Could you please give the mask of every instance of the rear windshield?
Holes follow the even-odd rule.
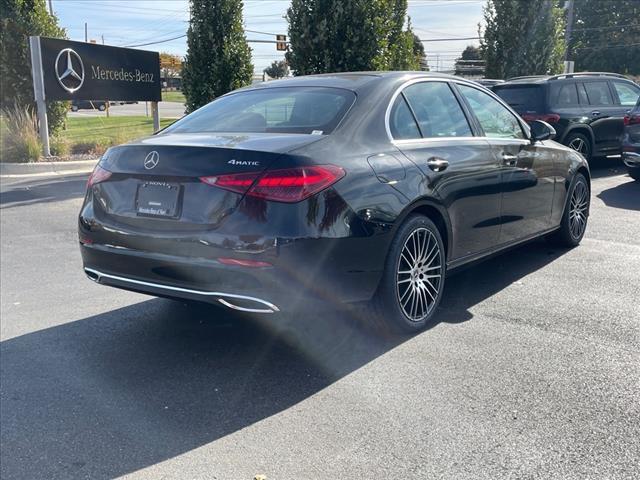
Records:
[[[544,89],[539,85],[523,85],[511,86],[497,86],[493,87],[493,91],[507,103],[517,112],[520,114],[542,112],[544,111]]]
[[[165,130],[165,132],[180,133],[228,132],[272,133],[329,134],[336,127],[356,98],[352,91],[336,88],[314,87],[274,87],[237,92],[220,98],[181,119]]]

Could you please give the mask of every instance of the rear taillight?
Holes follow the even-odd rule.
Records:
[[[624,120],[624,125],[635,125],[640,124],[640,114],[634,114],[632,115],[625,115]]]
[[[345,173],[342,168],[331,165],[322,165],[320,166],[309,166],[275,170],[265,172],[229,174],[204,177],[200,177],[201,181],[207,184],[239,193],[267,200],[291,203],[298,202],[311,196],[328,187],[343,177]]]
[[[94,185],[106,181],[113,174],[109,171],[103,168],[98,165],[96,165],[87,182],[87,189]]]
[[[525,121],[530,122],[535,120],[539,120],[544,121],[548,123],[556,123],[560,121],[560,115],[556,114],[525,114],[521,116]]]

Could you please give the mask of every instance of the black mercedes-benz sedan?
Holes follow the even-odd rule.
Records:
[[[98,283],[154,295],[209,302],[242,311],[260,313],[308,309],[314,299],[331,305],[345,302],[366,305],[369,321],[399,331],[418,331],[431,321],[441,299],[447,273],[459,266],[545,234],[566,246],[576,246],[583,237],[589,213],[590,175],[587,163],[579,153],[552,141],[554,129],[540,120],[528,126],[504,101],[479,84],[451,76],[404,72],[370,72],[308,76],[265,83],[226,94],[152,136],[107,151],[89,178],[87,192],[79,217],[79,238],[85,273]]]

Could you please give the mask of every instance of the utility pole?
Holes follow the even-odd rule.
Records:
[[[49,7],[49,11],[50,15],[52,15],[53,17],[54,11],[53,13],[52,0],[50,0],[48,1]]]
[[[88,42],[88,28],[87,23],[86,21],[84,25],[85,29],[85,42]]]
[[[574,16],[574,0],[567,0],[566,8],[567,12],[567,22],[565,34],[565,44],[564,67],[564,73],[572,73],[574,70],[574,62],[570,60],[570,47]]]
[[[103,33],[101,36],[103,46],[105,44],[104,37]]]

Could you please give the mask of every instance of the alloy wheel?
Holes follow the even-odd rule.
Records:
[[[575,138],[570,142],[568,146],[572,149],[581,153],[582,154],[586,153],[587,149],[587,147],[586,143],[583,138],[578,137],[576,138]]]
[[[426,228],[418,228],[409,235],[402,248],[398,265],[396,280],[396,291],[398,300],[405,317],[414,322],[419,322],[429,315],[436,304],[441,285],[442,273],[442,256],[439,244],[434,234]]]
[[[573,238],[578,239],[582,236],[586,227],[588,202],[588,193],[587,186],[582,182],[578,182],[575,186],[571,197],[569,221],[570,231]]]

